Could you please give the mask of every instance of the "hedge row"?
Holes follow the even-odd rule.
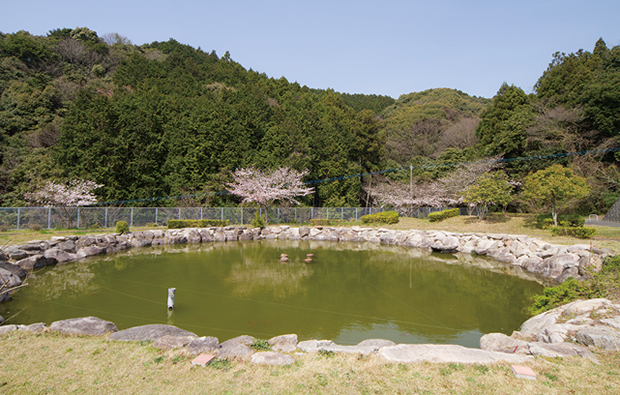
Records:
[[[229,220],[211,220],[207,219],[201,220],[171,220],[173,219],[167,221],[167,225],[168,229],[196,228],[219,227],[228,226],[230,222]]]
[[[585,217],[575,214],[558,215],[558,223],[565,227],[583,227],[585,223]],[[554,226],[553,220],[551,214],[541,214],[536,217],[536,227],[540,229],[546,229]]]
[[[551,232],[552,236],[573,236],[578,238],[587,239],[593,237],[597,233],[597,229],[595,228],[578,227],[566,226],[559,226],[557,227],[551,227]]]
[[[313,226],[330,226],[346,224],[348,221],[340,219],[327,219],[317,218],[315,219],[311,219],[310,221]]]
[[[454,209],[449,209],[437,212],[435,212],[429,213],[428,218],[430,222],[436,222],[444,220],[448,218],[455,217],[460,215],[460,210],[457,208],[452,208]]]
[[[399,214],[394,211],[386,211],[388,212],[383,212],[372,214],[362,216],[360,219],[363,223],[368,224],[395,224],[399,222]]]

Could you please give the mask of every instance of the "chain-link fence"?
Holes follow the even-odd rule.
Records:
[[[46,208],[38,207],[4,208],[0,207],[0,226],[6,229],[26,229],[43,228],[47,229],[64,228],[107,228],[114,227],[118,221],[125,221],[132,227],[155,225],[165,225],[169,219],[205,219],[228,220],[231,225],[249,225],[255,217],[257,210],[261,216],[265,215],[264,210],[259,208],[225,207],[176,207],[172,208],[136,207],[52,207]],[[285,223],[308,223],[313,219],[329,219],[351,221],[358,221],[361,216],[395,209],[393,208],[369,208],[343,207],[337,208],[319,207],[292,207],[290,208],[269,208],[268,213],[270,224]],[[426,218],[430,212],[440,211],[447,208],[434,208],[424,207],[404,211],[400,210],[400,215],[421,218]],[[461,208],[461,215],[468,215],[467,208]]]

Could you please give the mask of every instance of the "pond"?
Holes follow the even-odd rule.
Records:
[[[264,339],[283,334],[296,333],[300,340],[329,339],[339,344],[355,344],[367,338],[381,338],[400,343],[458,344],[469,347],[479,347],[479,339],[484,333],[497,332],[511,334],[528,318],[524,311],[532,294],[541,292],[543,287],[533,277],[488,258],[463,254],[434,254],[421,249],[387,246],[368,243],[341,243],[306,241],[256,241],[136,249],[95,259],[91,259],[35,272],[28,281],[30,285],[13,295],[14,300],[0,306],[4,318],[16,315],[12,322],[26,324],[40,322],[50,323],[57,320],[91,315],[114,322],[121,329],[152,323],[172,324],[202,336],[215,336],[221,341],[244,334]],[[166,308],[167,288],[176,288],[176,305],[171,314]],[[289,263],[280,262],[281,253],[288,253]],[[309,253],[315,254],[311,263],[303,262]]]

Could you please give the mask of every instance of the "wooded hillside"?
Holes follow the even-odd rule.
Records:
[[[196,205],[233,205],[238,203],[231,195],[220,194],[235,168],[254,166],[268,168],[283,166],[310,171],[305,180],[316,180],[376,171],[401,166],[469,161],[495,155],[509,158],[617,146],[620,123],[620,47],[608,49],[601,39],[592,53],[556,54],[536,85],[536,93],[527,95],[518,87],[503,85],[493,99],[477,98],[452,89],[437,89],[404,95],[397,99],[375,95],[343,94],[327,89],[318,91],[282,78],[275,79],[237,64],[228,53],[221,57],[171,40],[138,46],[116,33],[101,37],[87,28],[51,30],[46,36],[34,36],[22,31],[11,34],[0,33],[0,206],[25,206],[24,195],[48,180],[64,181],[80,177],[105,185],[96,191],[100,201],[136,200],[135,204]],[[595,187],[587,199],[590,209],[608,207],[618,194],[620,177],[613,153],[599,156],[567,157],[550,160],[516,162],[505,169],[512,178],[520,179],[529,172],[557,162],[572,167]],[[306,205],[349,206],[372,204],[364,188],[371,178],[355,177],[315,185],[315,193],[301,200]],[[438,171],[416,171],[418,183],[445,176],[451,167]],[[161,197],[207,193],[194,198],[161,200],[156,203],[141,200]],[[409,177],[408,171],[389,175],[395,181]]]

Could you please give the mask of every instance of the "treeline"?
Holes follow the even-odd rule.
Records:
[[[2,141],[0,200],[3,205],[22,205],[24,193],[33,191],[43,180],[83,178],[105,185],[96,192],[102,201],[137,200],[158,197],[208,193],[205,197],[185,204],[234,204],[233,197],[212,193],[224,190],[224,184],[236,168],[254,166],[271,168],[282,166],[309,170],[308,179],[320,179],[380,169],[382,141],[376,111],[394,101],[381,96],[365,97],[350,95],[345,99],[358,110],[346,105],[342,95],[330,90],[313,90],[282,78],[277,80],[244,68],[226,54],[222,57],[183,45],[173,40],[134,47],[126,38],[117,35],[102,38],[87,28],[52,30],[45,38],[22,32],[0,35],[1,66],[0,71],[0,134]],[[359,205],[361,188],[359,177],[338,182],[317,185],[315,194],[303,201],[309,205],[354,206]]]
[[[397,100],[386,96],[349,94],[314,89],[246,69],[225,53],[222,57],[171,40],[137,46],[116,33],[101,37],[87,28],[51,30],[45,37],[22,32],[0,35],[0,206],[25,206],[24,195],[48,180],[89,179],[105,186],[96,191],[100,201],[135,200],[135,204],[198,205],[236,205],[235,198],[220,193],[236,168],[254,166],[266,168],[285,166],[308,171],[307,181],[415,165],[415,183],[421,184],[447,176],[456,166],[436,166],[493,157],[513,158],[617,147],[620,128],[620,47],[609,48],[599,39],[592,53],[581,50],[573,54],[556,54],[530,95],[517,86],[503,84],[493,99],[473,97],[453,89],[436,89],[403,95]],[[595,188],[580,206],[584,211],[605,211],[618,196],[620,179],[615,153],[595,156],[559,157],[545,160],[510,162],[504,169],[516,184],[528,173],[556,163],[571,167]],[[315,194],[301,200],[305,205],[350,206],[373,204],[365,190],[372,183],[409,181],[409,169],[382,176],[348,178],[333,182],[317,184]],[[183,200],[148,201],[144,199],[178,195],[191,196]]]

